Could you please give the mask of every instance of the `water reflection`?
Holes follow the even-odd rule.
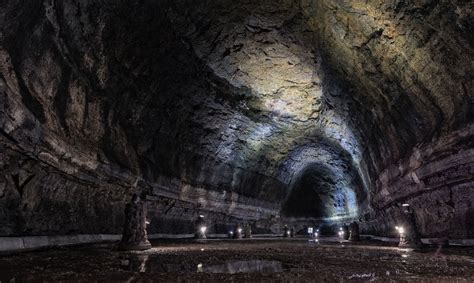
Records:
[[[126,270],[136,272],[147,272],[147,264],[149,257],[148,255],[139,255],[135,256],[126,258],[121,258],[120,263],[121,267]]]
[[[216,265],[207,265],[201,264],[196,265],[181,263],[167,263],[163,262],[156,257],[151,257],[147,255],[141,255],[139,256],[133,256],[120,259],[120,265],[124,271],[125,270],[135,272],[167,273],[168,272],[183,272],[192,273],[196,272],[211,273],[224,273],[228,274],[243,273],[273,273],[282,272],[283,268],[281,262],[277,261],[261,260],[249,260],[245,261],[239,260],[226,261],[222,264]]]
[[[260,260],[250,260],[248,261],[226,261],[223,265],[205,266],[201,266],[202,272],[211,273],[225,273],[229,274],[240,273],[251,273],[255,272],[264,273],[273,273],[282,272],[283,268],[281,262],[276,261]],[[198,272],[199,270],[199,264],[198,266]]]

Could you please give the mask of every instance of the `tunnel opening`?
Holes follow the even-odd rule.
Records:
[[[323,220],[329,220],[350,217],[357,215],[358,209],[358,199],[354,190],[346,185],[350,182],[346,180],[349,176],[339,175],[342,173],[330,171],[331,169],[320,164],[312,164],[304,168],[291,186],[291,190],[282,206],[282,215],[286,217],[305,218],[313,218]]]
[[[312,179],[309,175],[305,175],[300,179],[284,204],[282,210],[282,214],[288,217],[312,217],[316,218],[327,217],[328,214],[324,207],[323,196],[316,190],[320,189],[317,184],[314,183]]]

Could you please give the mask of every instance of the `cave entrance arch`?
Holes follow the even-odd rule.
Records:
[[[326,219],[343,218],[356,215],[358,210],[358,202],[356,194],[354,190],[347,186],[346,182],[344,182],[344,177],[332,171],[325,166],[320,164],[311,164],[302,170],[290,187],[290,191],[282,206],[282,215],[286,217],[303,218]]]

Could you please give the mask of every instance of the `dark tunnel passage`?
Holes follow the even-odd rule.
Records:
[[[311,280],[323,273],[331,281],[351,280],[390,281],[415,277],[448,276],[447,283],[456,276],[474,279],[474,267],[467,249],[461,257],[453,248],[443,261],[438,261],[441,249],[448,244],[465,245],[474,244],[473,220],[474,194],[474,2],[462,0],[437,1],[325,0],[10,0],[0,0],[0,282],[37,281],[39,275],[51,281],[110,281],[99,276],[115,273],[123,282],[188,279],[248,281],[247,270],[276,273],[282,281]],[[95,245],[8,257],[1,254],[88,243]],[[236,273],[227,277],[221,271]]]
[[[321,168],[311,166],[303,171],[298,180],[294,183],[293,188],[284,203],[282,210],[283,215],[291,217],[302,217],[325,218],[331,216],[332,214],[330,209],[332,205],[330,200],[334,200],[334,206],[339,205],[340,200],[336,201],[334,194],[335,194],[335,182],[329,170],[321,170]]]
[[[363,231],[372,235],[392,236],[404,203],[414,208],[414,217],[423,237],[466,238],[473,234],[469,225],[474,201],[473,96],[473,70],[472,5],[467,1],[312,1],[308,0],[212,1],[167,0],[95,1],[73,0],[9,1],[0,3],[0,30],[0,236],[84,235],[122,234],[127,204],[133,199],[144,203],[140,221],[150,235],[193,233],[196,220],[203,214],[210,223],[208,232],[217,234],[228,225],[247,224],[263,234],[280,233],[285,223],[300,218],[322,219],[337,226],[344,221],[357,221]]]
[[[319,220],[335,220],[347,218],[350,219],[357,216],[359,207],[363,201],[366,201],[366,196],[362,195],[356,195],[356,190],[350,186],[354,184],[341,181],[338,176],[324,165],[315,163],[317,164],[309,164],[299,175],[292,185],[290,192],[283,204],[282,209],[282,214],[288,217],[294,217],[313,218]]]

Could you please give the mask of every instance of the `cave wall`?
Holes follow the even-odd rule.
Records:
[[[423,236],[448,234],[454,237],[472,237],[468,218],[472,215],[473,186],[472,119],[472,5],[463,1],[311,1],[307,0],[217,1],[126,1],[10,1],[0,4],[0,150],[2,159],[0,170],[0,235],[87,233],[120,233],[124,204],[134,191],[133,184],[138,177],[153,188],[150,203],[151,233],[187,231],[198,214],[204,214],[221,229],[229,222],[248,221],[263,231],[275,231],[286,221],[312,222],[319,219],[280,219],[280,210],[303,172],[316,164],[330,179],[312,181],[315,187],[324,187],[328,208],[336,204],[335,194],[356,195],[354,205],[341,212],[332,211],[328,221],[359,219],[365,232],[388,235],[397,221],[400,202],[414,205]]]
[[[465,1],[342,1],[301,1],[308,25],[318,35],[319,43],[329,66],[352,87],[356,108],[359,113],[353,122],[358,129],[365,148],[364,155],[371,181],[371,206],[373,210],[360,216],[364,227],[370,234],[393,234],[402,203],[410,203],[415,210],[417,221],[424,236],[449,235],[453,237],[472,237],[471,226],[473,190],[473,152],[472,139],[473,79],[472,75],[473,41],[473,4]]]
[[[284,185],[264,169],[266,149],[260,152],[260,144],[264,144],[267,126],[254,117],[248,117],[238,105],[242,95],[230,96],[237,91],[211,73],[184,39],[177,35],[165,12],[169,3],[161,2],[130,3],[74,1],[57,2],[49,1],[29,3],[10,1],[2,7],[1,81],[1,98],[2,146],[31,161],[38,167],[48,167],[63,173],[57,180],[45,180],[44,186],[56,186],[45,181],[62,182],[67,186],[75,187],[84,182],[103,189],[108,194],[114,194],[114,187],[121,187],[117,194],[123,197],[115,205],[120,206],[133,192],[132,185],[138,176],[154,187],[154,195],[189,202],[192,208],[182,212],[182,218],[192,218],[203,212],[222,213],[241,219],[249,219],[273,217],[278,214],[278,205],[272,203],[285,197]],[[5,163],[2,184],[9,193],[2,195],[3,201],[12,204],[4,210],[3,219],[7,226],[15,226],[12,215],[23,209],[20,205],[39,197],[38,202],[54,201],[53,197],[40,198],[44,191],[32,183],[35,197],[16,195],[12,180],[17,174],[18,162]],[[51,217],[50,221],[66,227],[59,232],[51,228],[23,227],[13,233],[67,233],[74,231],[92,233],[101,230],[120,232],[114,224],[105,229],[102,222],[77,214],[80,223],[90,221],[88,225],[71,222],[66,226],[61,217]],[[110,202],[104,195],[80,190],[88,206]],[[56,213],[69,215],[68,209],[78,211],[83,204],[72,198],[65,198],[64,208]],[[38,219],[48,216],[31,204],[25,218],[35,214]],[[114,209],[112,217],[122,219],[121,209]],[[9,235],[12,230],[6,229],[1,232]]]
[[[435,237],[448,235],[455,238],[473,238],[473,231],[472,218],[474,209],[473,205],[474,201],[473,191],[474,185],[474,154],[472,141],[473,129],[472,125],[442,137],[435,142],[414,148],[412,153],[395,166],[390,166],[382,172],[378,180],[380,189],[374,197],[374,201],[377,205],[377,209],[380,213],[372,217],[376,218],[365,223],[368,231],[379,234],[388,231],[397,225],[397,219],[400,212],[400,204],[409,203],[414,209],[416,216],[416,220],[424,236]]]
[[[298,45],[298,38],[290,36],[298,6],[296,1],[282,1],[277,7],[270,0],[262,7],[253,3],[199,3],[190,6],[188,2],[131,2],[127,3],[76,1],[27,3],[12,1],[2,7],[1,81],[2,85],[2,144],[42,166],[49,166],[64,173],[64,177],[113,190],[115,185],[124,187],[122,202],[133,192],[132,185],[138,175],[154,187],[154,194],[191,202],[194,216],[207,210],[247,219],[276,217],[280,202],[287,195],[287,185],[276,177],[282,169],[279,164],[289,152],[309,143],[317,144],[322,138],[321,124],[333,123],[316,120],[318,112],[327,110],[321,104],[322,89],[314,55]],[[229,74],[225,72],[246,52],[257,52],[240,77],[240,84],[228,83]],[[2,183],[11,184],[16,164],[4,163],[5,172]],[[9,215],[20,209],[13,205],[3,213],[7,222],[13,221]],[[95,196],[88,198],[88,204],[108,202],[106,198]],[[245,43],[233,47],[232,35],[244,32],[238,39]],[[199,12],[208,13],[215,22],[209,23],[199,17]],[[67,205],[78,211],[81,204],[69,198]],[[266,78],[259,78],[260,66],[265,60]],[[217,33],[223,34],[215,44],[208,40]],[[44,215],[32,205],[29,215]],[[77,230],[86,233],[95,231],[81,225]],[[224,64],[218,64],[224,53],[229,53]],[[279,90],[267,83],[268,78],[277,83]],[[217,30],[222,24],[228,29],[224,33]],[[296,96],[300,101],[294,106],[291,99]],[[24,227],[25,231],[41,232],[36,229]],[[292,81],[285,81],[286,75],[293,75]],[[233,17],[225,18],[221,14],[231,13]],[[338,155],[343,150],[335,150],[334,160]],[[271,109],[274,105],[280,106],[276,112]],[[14,186],[8,186],[9,191],[16,190]],[[9,203],[11,194],[3,200]],[[209,59],[203,56],[210,51]],[[121,213],[113,216],[121,219]],[[333,140],[342,140],[338,135]],[[281,12],[281,18],[274,18]]]
[[[26,3],[12,1],[2,5],[1,84],[2,172],[2,235],[19,234],[120,232],[124,202],[133,193],[132,184],[139,175],[157,188],[157,194],[171,194],[175,198],[185,199],[187,194],[204,186],[221,191],[232,186],[251,195],[257,195],[259,191],[248,191],[247,184],[253,180],[263,183],[267,182],[278,188],[278,181],[266,180],[264,175],[230,166],[215,157],[217,153],[206,149],[206,144],[219,139],[220,129],[229,116],[240,117],[210,84],[204,76],[195,75],[204,72],[188,48],[172,32],[159,4],[139,5],[135,3],[68,1],[57,3],[50,1]],[[238,206],[224,211],[231,214],[239,208],[239,194],[233,194],[227,206]],[[209,200],[201,198],[191,199],[193,215],[203,212],[195,208]],[[45,176],[49,171],[56,172],[54,177]],[[150,41],[149,35],[160,34]],[[108,195],[115,195],[117,199],[112,201]],[[158,189],[166,185],[166,190]],[[267,195],[271,200],[275,195]]]
[[[333,173],[338,190],[356,191],[362,195],[367,193],[367,175],[357,170],[362,162],[357,130],[353,130],[349,118],[352,114],[349,105],[353,102],[343,86],[338,84],[321,64],[322,60],[320,51],[314,43],[314,33],[308,33],[300,8],[300,1],[262,1],[258,2],[212,1],[203,1],[195,5],[190,5],[188,1],[173,1],[169,14],[173,27],[190,45],[196,54],[215,76],[226,82],[230,88],[227,92],[232,96],[240,99],[239,105],[247,116],[258,121],[258,126],[249,133],[249,137],[243,139],[244,145],[230,150],[240,159],[234,160],[240,167],[257,170],[278,179],[286,188],[286,199],[299,172],[311,164],[318,163]],[[274,187],[261,185],[255,186],[261,193],[269,191],[274,194]],[[367,205],[361,200],[361,211]],[[241,124],[243,128],[250,125]],[[231,139],[228,143],[235,144]]]
[[[122,232],[124,204],[130,199],[130,189],[119,184],[111,184],[107,182],[96,183],[70,175],[32,157],[27,156],[2,144],[0,148],[0,171],[2,178],[0,185],[0,221],[2,225],[0,229],[0,235],[38,235],[91,233],[92,234],[112,234]]]

